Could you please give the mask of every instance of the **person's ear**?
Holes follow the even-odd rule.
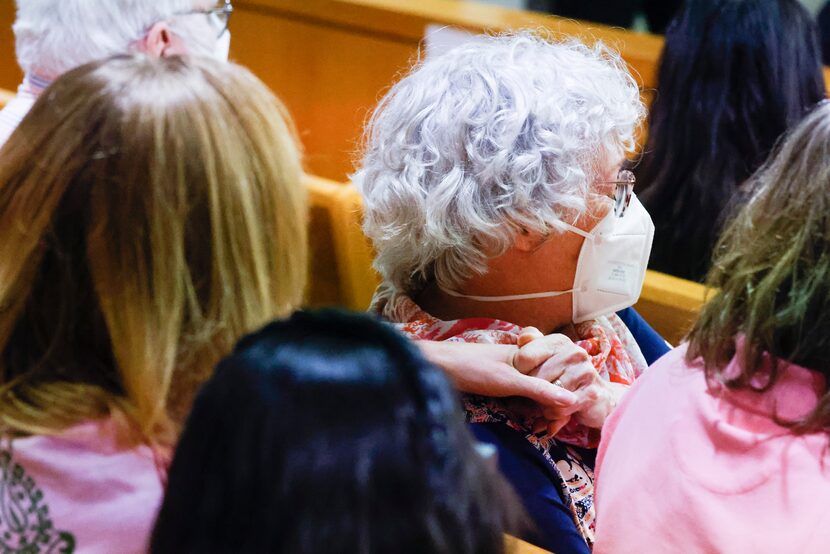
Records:
[[[162,57],[168,55],[173,41],[173,37],[172,32],[167,22],[161,21],[154,24],[146,34],[141,44],[141,50],[148,55],[154,57]]]
[[[514,248],[523,252],[530,252],[536,249],[548,238],[548,234],[530,230],[520,227],[517,232],[514,243]]]

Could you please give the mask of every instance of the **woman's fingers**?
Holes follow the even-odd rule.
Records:
[[[571,416],[561,418],[549,420],[547,429],[547,433],[554,436],[566,425],[570,422]]]
[[[622,397],[628,389],[628,386],[620,384],[601,381],[600,383],[584,389],[585,393],[576,393],[581,396],[580,401],[581,407],[578,414],[575,415],[577,421],[587,426],[595,428],[602,428],[606,418],[615,408]],[[595,395],[593,397],[589,396],[591,392]]]
[[[537,422],[535,431],[544,430],[545,426],[548,432],[555,434],[574,417],[578,422],[590,427],[601,428],[607,415],[612,411],[619,395],[608,389],[612,386],[600,377],[587,352],[566,336],[557,334],[544,336],[535,328],[528,328],[519,336],[519,349],[513,356],[512,365],[523,374],[517,374],[522,391],[520,395],[538,402],[541,407],[544,424]]]
[[[591,384],[598,376],[589,356],[585,350],[569,341],[569,344],[559,346],[558,352],[528,374],[571,391],[576,391]]]
[[[540,404],[543,409],[553,410],[549,413],[555,413],[560,416],[571,415],[579,407],[579,400],[576,394],[564,388],[538,378],[517,373],[514,390],[516,395],[531,399]]]
[[[600,377],[590,361],[582,361],[574,363],[570,363],[565,366],[565,370],[554,382],[571,391],[577,391],[585,387],[589,387],[597,381]]]
[[[520,348],[524,346],[532,341],[544,338],[544,335],[535,327],[530,326],[523,328],[518,338],[517,344]]]
[[[566,358],[577,349],[584,351],[577,346],[566,335],[556,334],[544,336],[534,328],[529,328],[528,334],[522,333],[519,338],[526,337],[536,337],[535,339],[519,344],[519,349],[513,356],[512,364],[520,373],[528,374],[538,368],[551,358],[564,354]]]
[[[575,390],[584,384],[586,377],[595,372],[589,356],[583,349],[572,343],[564,348],[557,354],[551,357],[537,368],[528,374],[553,383],[571,390]]]

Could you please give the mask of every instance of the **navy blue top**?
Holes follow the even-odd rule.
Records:
[[[478,441],[493,444],[497,450],[499,469],[511,484],[529,517],[532,525],[530,529],[521,529],[513,533],[523,540],[558,554],[590,554],[589,548],[577,529],[571,510],[564,504],[559,487],[559,477],[540,451],[528,442],[523,434],[501,423],[471,423],[467,425]]]
[[[670,350],[665,340],[644,320],[634,308],[627,308],[617,313],[630,331],[641,350],[648,365],[652,365],[659,358]]]
[[[517,533],[521,539],[558,554],[590,554],[590,550],[577,529],[570,509],[565,505],[560,492],[559,477],[540,452],[525,439],[524,435],[500,423],[473,423],[468,426],[479,441],[492,444],[497,448],[499,468],[513,487],[533,523],[533,528]],[[649,365],[671,349],[664,340],[632,307],[617,313],[631,332]],[[592,451],[580,449],[593,468]]]

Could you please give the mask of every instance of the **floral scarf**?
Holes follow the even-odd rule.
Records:
[[[516,409],[511,400],[464,394],[463,398],[467,421],[473,423],[501,423],[523,434],[528,442],[538,449],[560,478],[560,488],[563,499],[572,512],[577,527],[589,545],[593,545],[595,518],[593,501],[594,481],[593,468],[584,460],[577,447],[596,448],[600,437],[599,430],[591,429],[572,421],[560,430],[555,437],[546,432],[532,433],[533,421]],[[399,330],[413,340],[447,341],[498,344],[516,344],[523,327],[504,321],[487,318],[473,318],[445,321],[437,319],[424,311],[406,295],[397,294],[376,298],[371,309],[397,325]],[[631,333],[617,315],[611,315],[575,325],[578,339],[575,343],[587,351],[595,368],[601,377],[612,382],[629,385],[646,369],[647,364]]]

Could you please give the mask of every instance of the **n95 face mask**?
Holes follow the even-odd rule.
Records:
[[[615,217],[613,209],[589,232],[567,224],[562,225],[568,230],[584,237],[576,267],[573,288],[568,290],[504,296],[481,296],[467,295],[441,288],[452,296],[487,302],[496,302],[545,298],[573,293],[573,321],[577,323],[603,316],[631,306],[637,302],[642,288],[653,239],[654,225],[648,213],[636,196],[632,195],[630,203],[622,217]]]

